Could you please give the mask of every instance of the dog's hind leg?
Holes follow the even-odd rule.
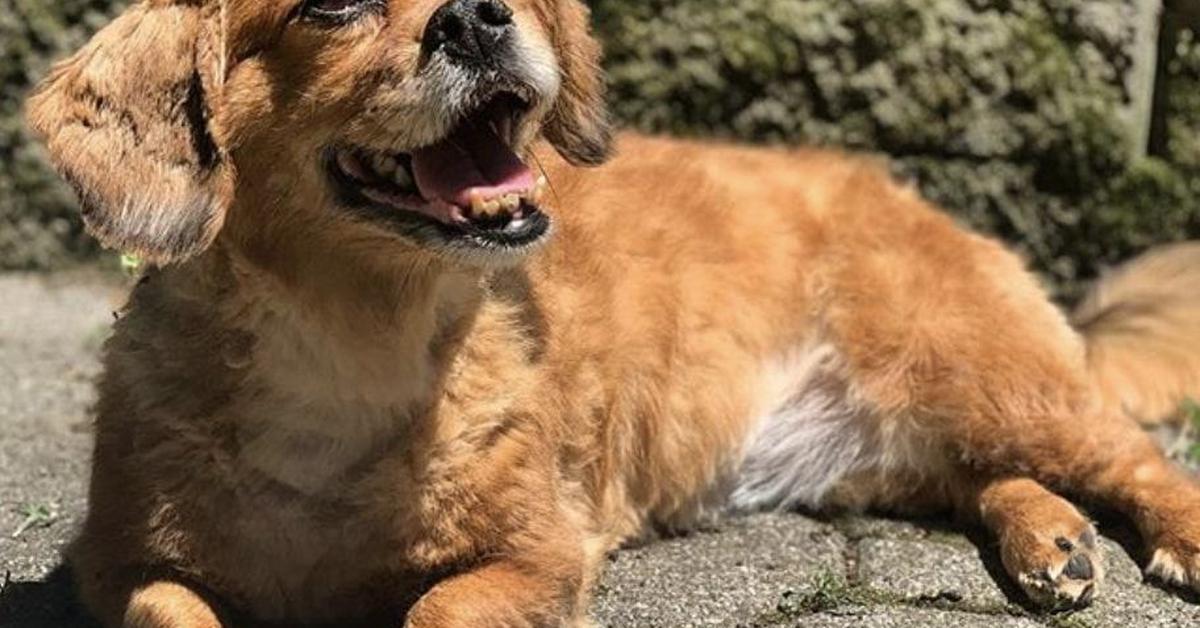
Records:
[[[1081,492],[1115,507],[1125,513],[1135,522],[1144,541],[1148,560],[1146,573],[1169,584],[1200,590],[1200,488],[1192,477],[1165,458],[1159,451],[1143,449],[1142,453],[1124,452],[1113,459],[1109,465],[1080,487]]]
[[[967,481],[999,477],[1025,477],[1065,494],[1077,495],[1127,514],[1138,526],[1151,558],[1147,572],[1171,583],[1200,588],[1200,486],[1174,466],[1135,422],[1103,405],[1091,386],[1082,360],[1072,349],[1071,330],[1055,328],[1049,316],[1039,316],[1037,307],[1010,310],[997,303],[982,320],[973,321],[944,315],[938,328],[923,330],[909,322],[910,333],[897,326],[885,333],[875,328],[866,332],[886,342],[873,344],[874,356],[849,356],[848,376],[854,395],[876,409],[873,416],[895,418],[899,430],[922,437],[895,440],[927,443],[927,458],[947,460],[968,470]],[[1078,552],[1085,520],[1034,482],[1008,481],[985,486],[978,495],[983,519],[1000,537],[1008,568],[1038,602],[1085,601],[1086,585],[1059,579]],[[1045,568],[1050,585],[1045,595],[1031,589],[1028,571]],[[1053,544],[1061,535],[1071,543],[1071,550],[1057,550]],[[852,352],[858,343],[838,342],[841,352]],[[943,304],[953,310],[961,306],[943,298]],[[1030,535],[1028,542],[1016,540],[1016,533]]]
[[[873,211],[871,224],[850,223],[845,241],[870,233],[869,245],[842,249],[823,289],[829,297],[821,322],[825,337],[839,355],[850,398],[872,410],[868,416],[893,423],[903,436],[887,442],[922,443],[920,455],[906,454],[902,460],[942,459],[969,471],[968,478],[1026,477],[1062,494],[1079,495],[1122,511],[1138,525],[1152,559],[1148,571],[1171,582],[1200,588],[1200,486],[1170,463],[1138,425],[1108,403],[1090,369],[1085,335],[1072,328],[1023,268],[1021,261],[995,244],[965,233],[944,218],[912,208],[882,217]],[[1030,486],[1000,484],[981,493],[981,503],[990,505],[992,522],[1019,521],[1026,509],[1012,494],[1041,495],[1034,501],[1065,514],[1065,507]],[[1044,544],[1033,544],[1024,562],[1037,565]],[[931,479],[962,481],[958,472],[938,471]],[[1078,530],[1051,531],[1051,542],[1061,533],[1075,545]],[[861,185],[865,201],[884,192]],[[1060,513],[1061,521],[1083,521]],[[882,459],[897,458],[890,450]]]
[[[994,469],[1028,469],[1030,475],[1062,491],[1117,510],[1128,516],[1139,529],[1149,558],[1147,574],[1171,584],[1200,589],[1200,488],[1193,478],[1165,458],[1148,436],[1130,420],[1107,412],[1096,415],[1058,415],[1030,428],[1038,432],[1020,437],[1024,442],[1019,449],[1009,450],[1009,461],[991,459],[980,464]],[[1006,568],[1036,601],[1045,601],[1036,590],[1032,590],[1021,565],[1045,566],[1048,561],[1064,570],[1057,573],[1052,565],[1049,572],[1049,593],[1084,603],[1087,592],[1067,570],[1076,561],[1076,576],[1101,568],[1094,548],[1083,542],[1091,538],[1079,531],[1088,529],[1085,521],[1072,506],[1030,479],[987,482],[978,492],[978,505],[982,521],[999,536]],[[1075,421],[1077,437],[1069,436],[1070,430],[1057,428],[1063,424]],[[1049,548],[1052,541],[1057,547],[1060,536],[1070,543],[1063,543],[1058,554]],[[1010,534],[1024,529],[1025,540]],[[1086,567],[1079,556],[1088,556]],[[1032,589],[1048,583],[1032,583]]]

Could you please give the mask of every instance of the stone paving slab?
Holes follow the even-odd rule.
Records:
[[[1102,526],[1108,576],[1092,608],[1072,614],[1032,614],[1002,571],[993,543],[976,533],[965,535],[941,521],[900,521],[870,517],[819,518],[787,513],[763,514],[728,520],[713,529],[613,553],[593,610],[598,625],[608,627],[892,627],[946,626],[954,628],[1048,626],[1056,628],[1143,628],[1200,626],[1200,599],[1144,584],[1134,556],[1140,551],[1132,534],[1119,526]],[[120,298],[119,282],[86,273],[63,276],[0,275],[0,584],[0,628],[93,628],[76,607],[58,555],[82,518],[90,442],[86,407],[95,399],[90,382],[99,370],[95,354]],[[31,509],[41,506],[50,513],[46,519],[14,536]]]
[[[607,577],[600,586],[595,612],[596,620],[604,626],[691,627],[733,625],[772,615],[786,595],[805,595],[814,589],[814,579],[823,574],[845,578],[846,539],[829,525],[798,515],[764,515],[728,520],[717,530],[692,534],[614,553]]]
[[[858,548],[858,576],[860,584],[871,589],[886,592],[900,599],[914,601],[942,601],[951,602],[960,607],[1001,611],[1009,601],[986,568],[976,548],[968,544],[956,544],[923,540],[906,540],[870,538],[860,541]]]
[[[1076,623],[1069,626],[1097,628],[1139,628],[1143,626],[1182,627],[1200,627],[1200,600],[1190,592],[1168,591],[1145,581],[1140,568],[1123,546],[1109,537],[1101,540],[1104,550],[1106,577],[1091,607],[1070,616]],[[1105,531],[1118,536],[1123,540],[1135,538],[1130,531],[1119,528],[1111,528]],[[1135,554],[1141,551],[1133,542]]]

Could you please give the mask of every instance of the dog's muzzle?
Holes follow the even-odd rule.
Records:
[[[423,35],[422,50],[427,59],[435,54],[443,54],[455,63],[478,69],[492,69],[508,51],[515,33],[512,10],[500,0],[450,0],[436,11],[431,18]]]
[[[446,128],[420,144],[391,147],[335,145],[327,153],[327,166],[343,204],[356,208],[362,216],[401,228],[405,234],[424,243],[445,246],[512,250],[526,247],[541,240],[548,232],[549,218],[539,210],[549,182],[526,164],[523,156],[531,127],[558,87],[518,32],[512,9],[498,0],[450,0],[433,14],[424,31],[422,80],[431,97],[426,106],[439,109]]]

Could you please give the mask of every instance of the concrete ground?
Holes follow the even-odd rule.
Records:
[[[958,628],[1005,626],[1110,627],[1200,626],[1198,600],[1144,584],[1131,553],[1140,551],[1131,534],[1119,527],[1105,526],[1108,578],[1091,609],[1067,614],[1036,614],[1028,611],[1001,569],[992,543],[938,521],[908,522],[861,517],[821,519],[795,514],[768,514],[729,520],[718,528],[615,553],[600,588],[593,613],[600,625],[618,627],[754,626],[875,627],[944,626]],[[78,273],[54,276],[0,275],[0,579],[0,628],[77,628],[90,625],[74,604],[58,554],[82,518],[90,440],[86,411],[93,397],[90,381],[98,371],[96,354],[121,295],[117,281],[94,274]]]

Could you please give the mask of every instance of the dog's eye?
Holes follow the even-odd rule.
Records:
[[[300,14],[302,18],[318,22],[330,24],[345,24],[368,12],[379,12],[386,8],[386,0],[307,0],[301,7]]]

